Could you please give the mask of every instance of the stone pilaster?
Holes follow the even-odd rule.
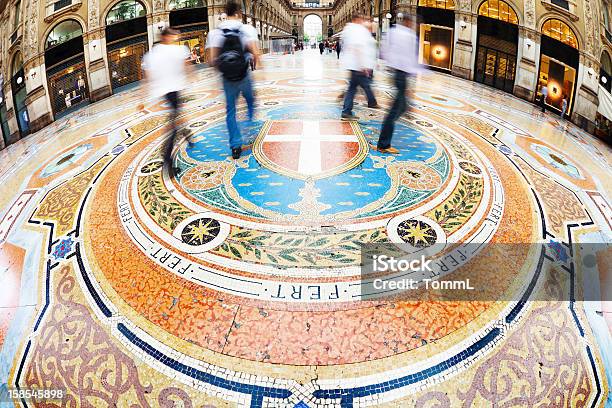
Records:
[[[3,89],[5,97],[7,113],[7,117],[9,128],[9,143],[13,143],[18,140],[20,137],[18,125],[15,115],[14,105],[12,91],[10,81],[5,81],[4,84]]]
[[[53,115],[47,87],[46,71],[44,61],[44,54],[40,54],[24,62],[24,72],[27,96],[25,101],[27,108],[30,124],[30,128],[31,132],[36,132],[53,121]]]
[[[594,128],[594,123],[599,102],[597,95],[598,90],[599,72],[599,62],[589,54],[582,52],[580,54],[580,63],[577,80],[577,89],[575,97],[574,106],[572,117],[572,121],[591,132]]]
[[[514,94],[519,97],[530,101],[534,100],[536,94],[537,84],[539,48],[540,47],[541,35],[535,31],[521,26],[519,29],[519,36],[517,62],[514,90]]]
[[[454,48],[452,70],[452,74],[462,78],[470,80],[473,76],[473,55],[475,51],[476,21],[476,16],[469,12],[455,11]]]
[[[90,96],[90,101],[94,102],[109,96],[112,94],[111,88],[109,72],[107,60],[105,34],[104,28],[99,28],[89,32],[84,38],[85,62],[87,67],[88,85]]]

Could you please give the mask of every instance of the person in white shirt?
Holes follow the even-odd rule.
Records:
[[[417,58],[417,40],[416,35],[413,29],[413,20],[407,16],[401,23],[392,27],[387,36],[383,42],[382,50],[382,54],[389,68],[393,69],[394,82],[397,92],[393,103],[383,122],[380,136],[377,145],[377,150],[384,153],[398,154],[399,150],[390,146],[393,134],[395,121],[407,110],[406,90],[407,86],[407,76],[415,75],[418,71]]]
[[[341,117],[344,120],[358,120],[359,118],[353,114],[353,109],[354,99],[358,86],[362,87],[366,95],[368,102],[368,107],[375,108],[379,107],[371,88],[371,78],[376,59],[374,51],[374,64],[372,64],[372,45],[373,39],[370,33],[364,24],[365,20],[362,14],[356,14],[352,16],[352,21],[346,25],[342,32],[342,62],[346,69],[350,71],[349,87],[344,97],[343,111]]]
[[[161,33],[161,42],[153,47],[144,57],[142,65],[145,73],[145,85],[151,96],[164,98],[169,103],[171,108],[170,117],[171,135],[165,147],[163,159],[169,166],[170,175],[174,173],[175,169],[172,165],[172,153],[177,132],[176,120],[178,115],[179,100],[181,91],[187,88],[190,52],[186,47],[173,44],[178,38],[178,32],[167,26]]]
[[[223,85],[226,98],[226,123],[228,128],[230,149],[234,159],[238,159],[242,151],[242,137],[236,119],[236,102],[241,93],[247,102],[249,123],[253,120],[255,108],[255,97],[252,84],[248,70],[249,65],[253,67],[259,66],[258,34],[254,26],[242,23],[241,7],[236,3],[231,1],[226,4],[225,9],[227,20],[221,23],[218,28],[210,33],[206,47],[210,50],[210,62],[216,66],[223,75]]]

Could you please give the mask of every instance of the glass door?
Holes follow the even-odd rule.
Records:
[[[504,52],[484,47],[479,47],[477,55],[477,66],[475,78],[476,81],[511,93],[513,90],[515,74],[515,56]]]
[[[486,56],[484,74],[484,83],[490,86],[494,86],[495,80],[497,59],[497,55],[496,51],[487,49],[486,52]]]

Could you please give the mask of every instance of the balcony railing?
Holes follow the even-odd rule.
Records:
[[[333,3],[325,3],[311,2],[299,3],[293,2],[292,5],[295,8],[331,8],[333,7]]]

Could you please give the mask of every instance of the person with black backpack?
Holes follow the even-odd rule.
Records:
[[[251,25],[243,24],[240,5],[232,1],[226,4],[225,11],[228,18],[220,24],[218,28],[210,33],[207,46],[210,52],[210,61],[221,73],[223,77],[223,86],[226,99],[226,122],[229,134],[229,142],[233,159],[238,159],[242,151],[242,137],[236,119],[236,102],[241,93],[247,102],[249,122],[252,122],[254,116],[255,100],[252,83],[249,74],[249,58],[253,58],[253,66],[259,66],[259,54],[257,30]]]

